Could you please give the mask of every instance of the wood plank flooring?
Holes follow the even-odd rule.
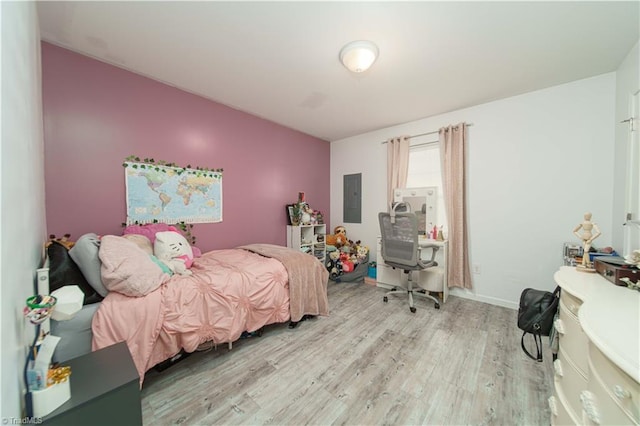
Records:
[[[516,325],[517,313],[512,310],[452,296],[436,311],[431,301],[416,299],[417,313],[410,313],[406,296],[391,296],[386,304],[382,301],[383,289],[359,283],[335,283],[329,282],[330,316],[310,319],[291,331],[286,324],[266,327],[262,337],[252,337],[235,342],[230,352],[224,344],[208,352],[198,352],[160,374],[153,370],[147,373],[142,391],[143,420],[145,425],[225,425],[229,424],[266,425],[549,425],[550,417],[547,401],[553,390],[552,357],[545,337],[544,363],[538,363],[526,357],[520,348],[520,332]]]

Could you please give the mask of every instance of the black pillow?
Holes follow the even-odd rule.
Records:
[[[52,241],[47,250],[49,261],[49,279],[50,293],[66,285],[78,285],[84,294],[84,305],[98,302],[103,299],[92,287],[87,281],[77,265],[69,255],[69,250],[62,244],[56,241]]]

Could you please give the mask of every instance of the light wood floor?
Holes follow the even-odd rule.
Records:
[[[553,390],[552,361],[546,338],[543,364],[526,358],[520,348],[520,332],[516,325],[516,311],[451,296],[440,310],[435,310],[432,302],[422,299],[416,301],[417,313],[410,314],[405,296],[392,296],[387,304],[382,302],[383,289],[359,283],[336,283],[329,282],[330,317],[312,318],[291,331],[286,324],[267,327],[263,336],[236,341],[231,352],[224,345],[208,352],[199,352],[161,373],[153,370],[147,373],[142,393],[143,420],[145,425],[172,424],[199,425],[245,424],[250,425],[343,425],[548,425],[550,417],[547,401]]]

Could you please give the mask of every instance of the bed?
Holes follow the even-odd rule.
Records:
[[[120,280],[144,290],[136,297],[111,289],[101,302],[86,304],[73,320],[52,323],[52,333],[69,341],[57,351],[57,360],[68,359],[71,352],[87,349],[89,337],[92,351],[123,341],[127,343],[142,383],[147,370],[183,351],[192,352],[205,342],[228,343],[238,340],[244,332],[253,332],[269,324],[299,321],[309,315],[328,316],[327,284],[328,273],[323,265],[314,257],[289,248],[267,244],[252,244],[230,249],[210,251],[195,259],[190,269],[191,275],[175,275],[168,277],[156,273],[144,259],[140,251],[135,251],[129,241],[122,237],[104,236],[99,251],[102,279],[106,284],[116,274]],[[162,281],[153,288],[153,282]]]

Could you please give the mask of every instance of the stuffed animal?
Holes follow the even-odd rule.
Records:
[[[70,234],[64,234],[64,236],[60,238],[56,238],[55,234],[51,234],[50,236],[49,234],[49,240],[45,245],[45,247],[47,247],[54,241],[58,242],[69,250],[75,245],[75,242],[70,240]]]
[[[190,275],[193,273],[189,269],[193,262],[193,252],[191,247],[183,235],[174,231],[163,231],[155,234],[154,251],[154,255],[169,268],[172,272],[184,275]]]
[[[334,246],[338,248],[343,246],[348,243],[346,232],[346,228],[343,226],[338,226],[334,228],[334,234],[326,235],[326,244]]]
[[[356,256],[359,264],[365,261],[369,253],[369,247],[360,245],[360,241],[356,241]]]
[[[340,260],[340,262],[342,265],[342,270],[345,274],[346,273],[352,272],[355,268],[355,266],[350,257],[348,253],[341,252],[339,256]]]
[[[333,251],[329,253],[328,259],[326,265],[329,272],[329,278],[334,281],[341,275],[343,274],[342,267],[341,263],[339,262],[340,252],[338,251]]]

